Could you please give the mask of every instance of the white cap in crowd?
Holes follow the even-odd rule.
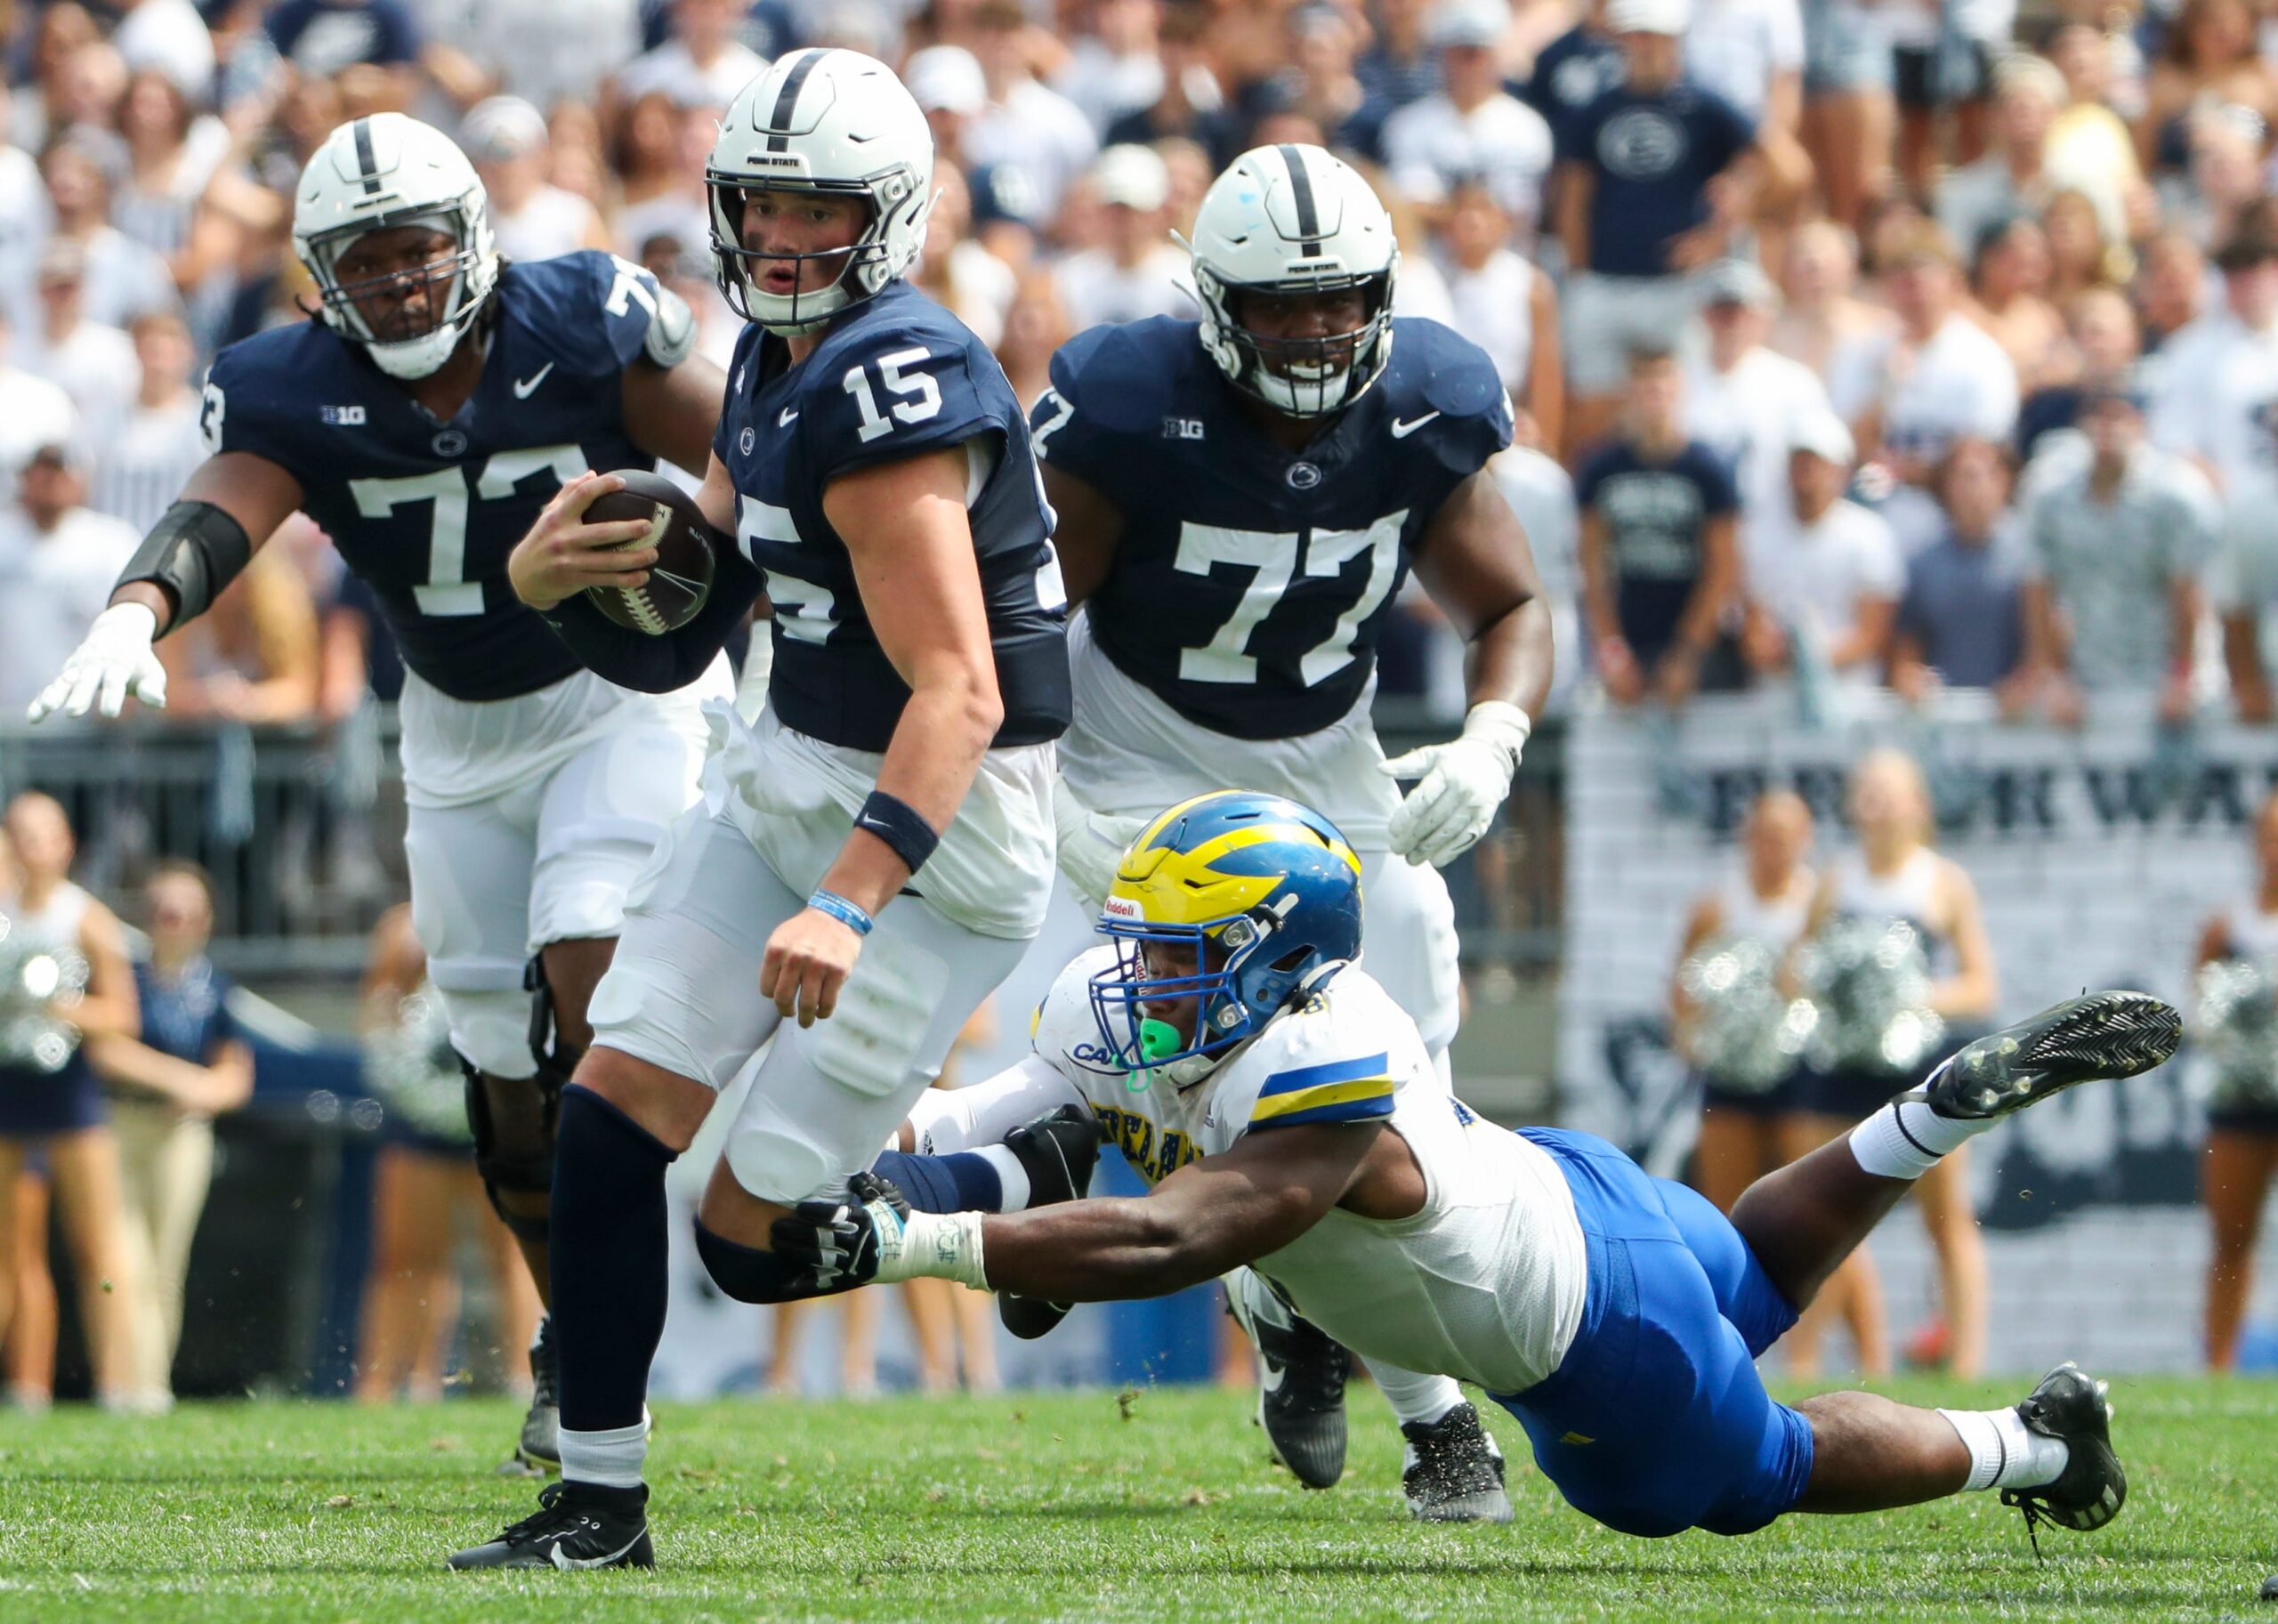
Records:
[[[1121,143],[1109,147],[1095,163],[1091,174],[1095,192],[1103,204],[1126,206],[1143,214],[1162,207],[1168,199],[1170,179],[1166,161],[1151,148],[1133,143]]]
[[[548,128],[543,113],[532,103],[515,96],[499,94],[478,102],[466,115],[461,125],[460,145],[473,161],[489,161],[513,158],[544,147],[548,142]]]
[[[1431,15],[1427,36],[1429,44],[1439,49],[1490,46],[1499,44],[1511,27],[1512,13],[1505,0],[1443,0]]]
[[[905,85],[923,111],[942,111],[965,116],[979,114],[989,101],[984,73],[977,59],[969,52],[957,45],[933,45],[912,54],[901,75]]]
[[[1691,19],[1690,0],[1611,0],[1604,20],[1610,33],[1640,33],[1680,36],[1684,31]]]
[[[1801,413],[1789,430],[1789,442],[1791,451],[1806,453],[1847,469],[1855,458],[1855,446],[1849,429],[1830,411],[1814,409]]]

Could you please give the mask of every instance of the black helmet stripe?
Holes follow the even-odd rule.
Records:
[[[1277,148],[1289,173],[1301,244],[1301,255],[1319,256],[1321,230],[1311,177],[1300,149],[1293,143],[1283,143]]]
[[[370,130],[370,120],[368,117],[356,118],[352,126],[352,134],[364,191],[367,195],[379,192],[381,185]]]
[[[766,149],[771,152],[787,151],[791,121],[808,76],[821,59],[830,53],[828,47],[814,47],[807,50],[794,62],[786,76],[769,118],[768,127],[770,131]]]

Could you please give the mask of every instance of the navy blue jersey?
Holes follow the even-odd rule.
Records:
[[[1531,77],[1518,93],[1521,99],[1545,117],[1563,150],[1568,137],[1565,126],[1606,91],[1623,83],[1626,70],[1620,49],[1612,36],[1579,23],[1546,45],[1535,60]]]
[[[1666,460],[1648,462],[1627,441],[1610,442],[1586,458],[1575,482],[1577,505],[1605,521],[1615,580],[1616,615],[1622,636],[1640,662],[1651,667],[1674,644],[1676,628],[1699,582],[1704,554],[1704,533],[1708,521],[1737,512],[1738,497],[1731,467],[1703,442],[1690,441]]]
[[[998,745],[1034,744],[1058,737],[1069,721],[1070,699],[1064,637],[1064,597],[1027,423],[1008,381],[989,350],[952,315],[907,283],[894,283],[838,320],[804,364],[791,368],[785,342],[753,324],[739,341],[715,448],[738,493],[737,545],[764,575],[773,617],[770,703],[781,723],[814,739],[861,750],[885,750],[909,692],[879,644],[859,592],[850,553],[823,511],[824,490],[835,479],[868,466],[965,445],[976,464],[967,504],[1005,714]]]
[[[1086,331],[1059,350],[1032,423],[1040,457],[1095,488],[1120,511],[1122,527],[1108,576],[1088,602],[1092,636],[1113,664],[1192,721],[1224,734],[1260,740],[1319,732],[1352,710],[1373,672],[1379,632],[1422,533],[1450,494],[1512,439],[1511,408],[1492,361],[1475,345],[1432,320],[1397,319],[1385,374],[1298,453],[1285,451],[1245,414],[1240,399],[1200,345],[1195,321],[1162,318]]]
[[[219,1047],[240,1036],[226,1001],[233,985],[229,978],[201,956],[174,977],[162,977],[149,963],[138,960],[133,967],[141,1006],[141,1041],[156,1051],[200,1065],[213,1063]]]
[[[208,451],[249,452],[282,466],[301,483],[303,508],[331,537],[349,568],[369,586],[410,670],[448,695],[471,702],[513,697],[551,684],[578,668],[572,652],[514,595],[505,572],[508,554],[561,483],[587,469],[652,468],[622,419],[621,371],[643,348],[657,291],[650,273],[595,251],[504,266],[494,298],[489,353],[475,392],[450,423],[440,423],[352,343],[314,321],[269,330],[228,347],[215,359],[205,392],[204,426]]]
[[[1657,278],[1673,273],[1665,255],[1668,241],[1709,219],[1707,184],[1753,143],[1756,126],[1745,113],[1712,91],[1684,82],[1664,92],[1646,94],[1620,83],[1553,125],[1558,158],[1586,165],[1596,176],[1588,215],[1588,270],[1609,275]]]

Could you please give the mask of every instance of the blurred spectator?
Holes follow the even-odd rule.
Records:
[[[1032,408],[1050,385],[1049,365],[1053,354],[1077,331],[1062,303],[1056,279],[1039,270],[1022,279],[1006,317],[1004,335],[997,353],[1011,385],[1024,408]]]
[[[1019,286],[1015,272],[971,238],[971,198],[963,174],[953,166],[938,166],[934,176],[938,194],[927,221],[927,235],[912,280],[938,303],[956,315],[986,344],[995,349],[1003,337],[1005,319]]]
[[[1898,176],[1909,193],[1927,196],[1938,154],[1940,113],[1952,112],[1952,150],[1965,163],[1976,158],[1985,147],[1985,109],[1996,51],[2006,49],[2016,7],[2012,0],[1882,0],[1893,48],[1892,69],[1900,120],[1896,152]]]
[[[181,85],[158,69],[139,71],[130,79],[120,108],[119,128],[126,146],[126,166],[111,202],[111,221],[124,234],[164,256],[175,288],[185,298],[195,298],[211,279],[234,267],[248,212],[256,206],[224,168],[232,160],[234,139],[220,119],[200,112]]]
[[[2207,262],[2196,242],[2180,232],[2164,231],[2153,237],[2145,246],[2130,291],[2143,323],[2143,348],[2147,354],[2160,351],[2166,341],[2194,322],[2201,312],[2208,278]]]
[[[2220,547],[2208,575],[2207,588],[2211,605],[2219,618],[2225,661],[2235,708],[2242,720],[2262,723],[2276,714],[2268,652],[2278,646],[2278,471],[2258,469],[2245,476],[2227,494]]]
[[[426,959],[411,929],[408,904],[384,913],[374,930],[363,986],[361,1021],[368,1066],[385,1065],[391,1073],[417,1070],[412,1049],[429,1030],[446,1039],[423,1081],[416,1076],[390,1077],[389,1141],[379,1152],[374,1176],[372,1240],[356,1366],[355,1394],[361,1402],[385,1402],[401,1396],[431,1402],[444,1396],[444,1361],[458,1319],[459,1287],[453,1257],[456,1235],[472,1228],[488,1268],[495,1311],[494,1345],[511,1387],[529,1387],[528,1349],[540,1316],[536,1291],[505,1228],[493,1215],[476,1169],[463,1110],[456,1109],[462,1086],[426,980]]]
[[[1379,0],[1371,9],[1375,40],[1356,63],[1356,71],[1371,99],[1397,109],[1439,89],[1442,66],[1427,38],[1434,0]]]
[[[1792,523],[1753,539],[1746,550],[1749,607],[1742,651],[1757,672],[1830,672],[1854,686],[1879,683],[1888,656],[1893,622],[1906,577],[1895,539],[1884,520],[1845,497],[1855,456],[1851,435],[1830,409],[1808,413],[1793,423],[1788,438]]]
[[[71,136],[47,149],[41,162],[53,214],[53,245],[65,242],[78,248],[83,257],[83,311],[88,319],[119,327],[139,314],[177,308],[178,301],[173,275],[165,259],[148,245],[126,236],[109,222],[109,190],[98,154],[81,138]]]
[[[2048,296],[2062,310],[2084,293],[2124,286],[2132,273],[2134,258],[2123,235],[2107,232],[2088,194],[2077,188],[2066,187],[2056,192],[2041,213],[2041,225],[2047,236],[2050,263]]]
[[[1778,296],[1766,278],[1750,261],[1729,260],[1712,267],[1699,281],[1707,346],[1688,360],[1684,389],[1687,427],[1692,435],[1716,450],[1732,469],[1740,499],[1741,550],[1753,571],[1757,540],[1792,528],[1788,464],[1797,425],[1833,412],[1824,387],[1808,368],[1773,351],[1765,342]]]
[[[83,66],[91,53],[105,52],[100,30],[90,10],[69,0],[41,8],[33,25],[28,78],[20,79],[11,109],[12,143],[36,154],[68,130],[72,120],[67,109],[74,92],[69,83],[77,66]]]
[[[167,718],[188,720],[209,716],[257,724],[302,720],[315,713],[320,691],[318,622],[309,589],[285,553],[265,546],[205,613],[158,644],[159,658],[167,673]]]
[[[124,1213],[118,1152],[98,1082],[84,1052],[85,1038],[135,1034],[139,1026],[134,985],[119,923],[109,909],[69,879],[77,842],[61,805],[35,791],[16,796],[0,814],[11,858],[0,905],[14,943],[77,954],[87,965],[84,990],[51,1006],[83,1039],[57,1070],[36,1070],[27,1058],[0,1062],[0,1190],[13,1194],[28,1153],[43,1155],[80,1294],[80,1313],[98,1399],[108,1408],[133,1410],[149,1402],[137,1389],[135,1315],[143,1298],[123,1235]],[[0,1202],[0,1259],[19,1259],[16,1200]],[[16,1268],[0,1270],[0,1338],[7,1332]]]
[[[1919,485],[1953,440],[1965,434],[2005,440],[2013,430],[2019,400],[2015,369],[2005,350],[1959,310],[1960,286],[1951,245],[1939,228],[1921,222],[1902,229],[1887,265],[1887,295],[1900,326],[1878,344],[1856,355],[1860,376],[1830,384],[1831,396],[1864,404],[1854,417],[1854,432],[1862,451],[1887,465],[1901,480]]]
[[[683,110],[666,91],[650,91],[631,99],[616,117],[613,157],[618,192],[613,221],[616,251],[627,255],[637,254],[642,243],[661,234],[709,248],[710,219],[703,174],[712,138],[709,119]]]
[[[421,41],[410,9],[400,0],[284,0],[267,13],[263,25],[276,53],[303,76],[325,78],[359,66],[381,70],[388,78],[388,106],[408,106],[414,91],[414,74]]]
[[[1694,0],[1692,17],[1684,34],[1684,71],[1690,81],[1717,93],[1757,124],[1771,124],[1793,137],[1800,125],[1804,46],[1802,17],[1797,0]]]
[[[2206,1364],[2211,1371],[2228,1372],[2236,1367],[2241,1333],[2255,1280],[2253,1260],[2270,1185],[2278,1172],[2278,1113],[2245,1087],[2227,1087],[2224,1079],[2211,1102],[2201,1168],[2201,1196],[2209,1221],[2211,1244],[2206,1270],[2204,1329]],[[2261,803],[2253,822],[2253,887],[2207,920],[2201,933],[2193,966],[2194,974],[2218,960],[2235,959],[2266,965],[2278,941],[2278,796]]]
[[[1895,330],[1895,320],[1886,308],[1858,298],[1856,244],[1849,230],[1827,220],[1804,224],[1789,234],[1781,263],[1781,307],[1768,338],[1773,348],[1812,369],[1828,390],[1831,402],[1846,422],[1855,421],[1868,402],[1858,392],[1866,386],[1872,368],[1869,360]]]
[[[640,54],[641,0],[481,0],[481,4],[446,8],[433,20],[446,37],[430,40],[421,60],[459,107],[470,108],[488,95],[504,93],[547,110],[563,102],[595,102],[609,75]]]
[[[1232,161],[1240,149],[1238,133],[1212,66],[1205,8],[1191,4],[1173,4],[1163,12],[1156,29],[1160,91],[1148,104],[1125,113],[1110,124],[1101,139],[1109,143],[1153,144],[1167,138],[1183,138],[1200,143],[1210,155],[1213,172]]]
[[[2271,468],[2278,460],[2265,412],[2278,397],[2278,238],[2249,230],[2225,244],[2216,258],[2223,277],[2225,303],[2172,335],[2160,354],[2150,418],[2151,438],[2159,447],[2192,457],[2227,491],[2256,470]]]
[[[1101,141],[1079,108],[1037,79],[1028,59],[1024,17],[1018,0],[981,0],[973,15],[977,28],[974,53],[983,71],[989,101],[965,130],[966,153],[975,164],[1015,163],[1034,186],[1039,216],[1048,219],[1058,212],[1062,197],[1098,153]],[[1128,140],[1118,128],[1110,140]]]
[[[1380,159],[1382,128],[1390,106],[1371,100],[1356,72],[1356,28],[1352,16],[1324,0],[1306,0],[1288,12],[1290,66],[1257,85],[1253,99],[1263,110],[1276,110],[1302,118],[1320,132],[1319,143],[1338,151]]]
[[[120,327],[86,319],[85,312],[85,255],[77,242],[58,238],[42,256],[36,273],[39,318],[20,335],[13,349],[21,364],[66,392],[81,420],[98,436],[107,433],[134,398],[138,379],[133,342]]]
[[[1854,231],[1862,226],[1870,201],[1887,190],[1895,118],[1893,52],[1880,6],[1867,0],[1813,0],[1804,6],[1806,117],[1802,129],[1832,218]]]
[[[1563,432],[1564,388],[1559,341],[1555,288],[1547,275],[1509,246],[1510,221],[1492,188],[1473,178],[1459,182],[1449,198],[1442,236],[1446,250],[1445,279],[1455,328],[1488,352],[1517,410],[1533,420],[1529,443],[1556,445]]]
[[[1563,141],[1565,124],[1609,89],[1620,85],[1624,70],[1620,48],[1604,25],[1607,0],[1588,0],[1573,25],[1545,44],[1533,63],[1531,76],[1520,92],[1523,100],[1542,115],[1552,131],[1555,153]]]
[[[1739,673],[1721,642],[1722,627],[1741,586],[1735,533],[1736,491],[1725,461],[1684,432],[1682,372],[1669,351],[1639,349],[1630,358],[1626,419],[1619,436],[1585,460],[1575,485],[1582,517],[1579,553],[1584,606],[1594,667],[1610,698],[1626,707],[1652,697],[1671,707],[1683,706],[1695,691],[1735,686]]]
[[[2126,379],[2139,361],[2140,342],[2136,315],[2125,296],[2109,289],[2094,289],[2077,296],[2071,304],[2068,324],[2068,378],[2037,388],[2020,406],[2015,442],[2020,461],[2031,462],[2052,443],[2050,437],[2074,428],[2083,390]]]
[[[1384,123],[1381,143],[1393,183],[1419,206],[1439,205],[1459,179],[1478,179],[1490,186],[1504,210],[1529,238],[1540,216],[1543,184],[1555,156],[1549,125],[1541,114],[1503,89],[1498,49],[1512,20],[1506,0],[1440,0],[1432,15],[1430,39],[1441,55],[1442,87],[1393,112]]]
[[[1147,147],[1126,144],[1107,148],[1086,177],[1102,213],[1104,241],[1098,246],[1070,255],[1057,267],[1062,295],[1076,331],[1103,323],[1128,322],[1153,316],[1190,314],[1195,306],[1179,286],[1189,278],[1187,257],[1167,238],[1169,175],[1162,159]]]
[[[2003,63],[1997,77],[1993,149],[1980,159],[1943,178],[1935,195],[1936,220],[1953,243],[1973,250],[1991,230],[2020,214],[2037,214],[2048,201],[2060,183],[2079,183],[2079,177],[2061,177],[2049,172],[2046,160],[2050,131],[2067,97],[2063,77],[2040,58],[2020,55]]]
[[[1572,272],[1565,295],[1570,443],[1586,443],[1603,432],[1615,405],[1627,351],[1634,344],[1667,344],[1690,315],[1693,296],[1685,274],[1726,255],[1733,235],[1762,201],[1782,202],[1802,183],[1806,169],[1800,150],[1777,129],[1758,130],[1725,99],[1680,81],[1679,40],[1688,18],[1687,0],[1612,0],[1607,20],[1620,39],[1627,67],[1626,82],[1604,93],[1561,128],[1558,232]]]
[[[190,382],[196,358],[187,326],[178,315],[159,313],[137,318],[131,333],[131,372],[140,384],[125,408],[106,424],[95,445],[88,506],[125,521],[144,535],[176,498],[206,454],[200,424],[201,400]]]
[[[214,923],[212,884],[194,864],[166,861],[154,869],[143,889],[149,956],[133,966],[141,1017],[140,1037],[113,1035],[88,1039],[89,1060],[111,1090],[111,1122],[118,1143],[125,1213],[125,1244],[135,1255],[132,1273],[145,1296],[136,1309],[136,1389],[146,1405],[171,1402],[173,1363],[180,1337],[190,1248],[212,1181],[214,1158],[213,1117],[241,1108],[252,1095],[254,1060],[226,1007],[232,983],[206,956]]]
[[[2145,443],[2142,395],[2125,384],[2102,384],[2082,399],[2080,419],[2093,454],[2088,466],[2034,492],[2025,515],[2031,560],[2025,596],[2034,667],[2042,674],[2051,717],[2069,724],[2080,721],[2082,694],[2158,692],[2162,717],[2178,721],[2190,710],[2193,637],[2201,607],[2200,574],[2212,552],[2217,520],[2213,495],[2202,475],[2187,464]]]
[[[2263,191],[2262,165],[2268,128],[2259,113],[2232,103],[2193,109],[2181,123],[2186,158],[2185,169],[2161,179],[2160,193],[2167,222],[2210,249],[2233,237]]]
[[[1069,41],[1067,60],[1052,78],[1053,88],[1080,109],[1102,136],[1121,118],[1155,102],[1164,89],[1164,69],[1158,48],[1159,21],[1162,9],[1158,0],[1100,0],[1090,8],[1089,30]]]
[[[2141,84],[2122,85],[2118,60],[2123,53],[2135,59],[2133,44],[2108,36],[2088,22],[2067,22],[2059,28],[2049,42],[2047,56],[2064,81],[2064,103],[2049,132],[2042,159],[2050,174],[2063,177],[2095,177],[2121,208],[2107,223],[2118,236],[2131,201],[2149,201],[2143,190],[2142,169],[2129,124],[2114,103],[2125,94],[2140,114]]]
[[[664,93],[683,107],[724,109],[745,84],[766,70],[769,63],[737,37],[738,9],[735,0],[670,0],[670,37],[625,66],[614,80],[616,95],[630,101],[653,92]]]
[[[29,320],[34,315],[28,297],[34,268],[50,230],[50,207],[38,166],[31,154],[12,141],[11,93],[4,79],[0,79],[0,319]]]
[[[84,454],[69,445],[50,443],[35,450],[19,476],[16,501],[0,512],[0,717],[14,720],[54,675],[109,601],[113,586],[141,539],[125,521],[81,506],[87,489]]]
[[[2278,80],[2260,54],[2254,11],[2242,0],[2186,0],[2166,31],[2165,46],[2146,78],[2146,103],[2136,127],[2138,153],[2145,170],[2181,170],[2188,165],[2193,116],[2209,106],[2243,107],[2266,124],[2278,114]]]
[[[5,1400],[11,1409],[33,1417],[47,1411],[53,1399],[56,1346],[60,1331],[60,1307],[55,1282],[49,1265],[51,1191],[44,1157],[36,1151],[27,1157],[11,1188],[0,1188],[0,1198],[12,1207],[14,1245],[10,1255],[0,1257],[0,1269],[9,1273],[13,1307],[0,1337],[0,1356],[4,1356]],[[0,893],[12,884],[0,869]]]
[[[1491,459],[1489,465],[1498,486],[1525,530],[1551,616],[1554,648],[1563,651],[1556,661],[1547,713],[1563,712],[1586,673],[1580,609],[1579,517],[1571,477],[1545,448],[1546,441],[1523,423],[1512,446]]]
[[[2012,472],[2005,448],[1991,440],[1965,438],[1953,441],[1934,473],[1932,488],[1940,503],[1944,524],[1938,539],[1907,562],[1905,595],[1898,607],[1891,683],[1903,697],[1918,701],[1935,686],[1999,689],[2006,710],[2015,710],[2024,699],[2025,620],[2022,590],[2028,566],[2023,538],[2007,515]]]
[[[594,204],[553,184],[548,178],[550,157],[546,120],[536,107],[517,98],[499,96],[481,102],[468,113],[460,131],[460,143],[483,181],[498,252],[511,260],[540,261],[582,249],[609,250],[610,238]]]
[[[1999,343],[2010,359],[2020,389],[2035,388],[2064,372],[2067,360],[2063,319],[2047,295],[2052,268],[2048,239],[2039,222],[2030,215],[2016,215],[1987,230],[1975,245],[1970,286],[1971,318]]]

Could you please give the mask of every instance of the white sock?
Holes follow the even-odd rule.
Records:
[[[1000,1213],[1011,1213],[1024,1210],[1031,1196],[1031,1186],[1028,1176],[1017,1156],[1009,1146],[998,1143],[980,1147],[970,1152],[987,1161],[997,1172],[1001,1184]]]
[[[1918,1178],[1944,1157],[1993,1125],[1993,1119],[1963,1120],[1940,1116],[1924,1101],[1906,1100],[1885,1104],[1853,1129],[1847,1142],[1861,1168],[1871,1175],[1910,1181]]]
[[[1436,1423],[1465,1401],[1458,1383],[1447,1376],[1418,1374],[1386,1365],[1363,1356],[1362,1360],[1402,1425]]]
[[[1962,1487],[1964,1491],[1999,1488],[2027,1488],[2044,1485],[2056,1480],[2069,1462],[2069,1447],[2064,1441],[2033,1432],[2013,1408],[1980,1412],[1941,1410],[1936,1412],[1951,1425],[1971,1454],[1971,1473]]]
[[[563,1480],[615,1488],[640,1488],[651,1420],[645,1406],[639,1424],[617,1429],[586,1431],[561,1428],[559,1437]]]

